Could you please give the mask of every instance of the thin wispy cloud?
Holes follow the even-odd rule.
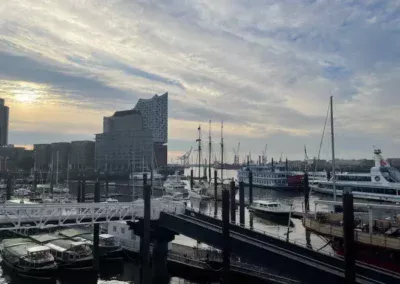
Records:
[[[330,95],[334,94],[338,147],[338,154],[343,157],[349,156],[364,157],[370,155],[372,144],[380,145],[388,156],[396,156],[400,141],[400,134],[396,114],[400,108],[399,84],[400,72],[400,2],[392,1],[214,1],[210,0],[186,1],[173,0],[157,1],[33,1],[4,1],[0,3],[0,95],[11,103],[11,138],[15,144],[30,144],[48,137],[63,137],[67,131],[75,139],[86,132],[90,135],[101,130],[102,116],[108,115],[117,109],[131,108],[139,97],[147,97],[168,91],[170,95],[170,146],[174,153],[187,151],[187,141],[196,138],[196,126],[201,122],[206,126],[208,119],[223,120],[231,126],[232,131],[227,131],[226,141],[234,145],[241,140],[243,152],[261,150],[267,142],[272,156],[283,152],[290,157],[301,158],[303,144],[307,144],[316,153]],[[25,136],[35,123],[42,126],[42,134]],[[50,110],[52,105],[60,111],[47,121],[41,114]],[[86,113],[86,119],[74,114]]]

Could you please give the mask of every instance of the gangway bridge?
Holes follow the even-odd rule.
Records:
[[[230,224],[230,242],[231,252],[239,256],[265,267],[273,266],[284,271],[289,271],[307,283],[344,283],[345,279],[345,264],[343,258],[321,253],[300,245],[285,241],[251,229],[235,224]],[[173,214],[165,212],[161,212],[158,226],[166,228],[175,232],[195,239],[199,241],[220,249],[224,248],[224,240],[222,232],[222,220],[196,212],[187,208],[184,214]],[[357,262],[356,269],[356,279],[357,283],[400,283],[400,275],[395,273],[377,268],[363,263]]]
[[[61,226],[65,226],[86,225],[104,223],[112,221],[132,221],[138,218],[143,218],[144,207],[143,200],[138,200],[134,202],[102,203],[53,203],[31,204],[4,204],[0,205],[0,230],[14,230],[29,226],[31,228],[47,228]],[[158,220],[161,212],[167,212],[175,214],[184,212],[184,203],[169,200],[167,201],[160,199],[152,199],[150,220]]]

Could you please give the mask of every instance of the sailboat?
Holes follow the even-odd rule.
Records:
[[[222,182],[217,184],[217,194],[216,199],[218,200],[222,200],[222,189],[228,185],[224,185],[223,180],[223,174],[224,166],[223,168],[224,158],[224,150],[223,131],[223,122],[221,122],[221,144],[220,142],[221,148],[221,161],[220,166],[221,164],[220,173],[221,177],[219,178],[218,179]],[[215,185],[213,180],[211,180],[209,186],[207,190],[207,194],[212,197],[215,198]]]
[[[193,187],[189,192],[189,197],[194,199],[203,200],[207,200],[211,198],[207,194],[207,190],[208,186],[207,182],[202,180],[201,177],[201,150],[202,152],[201,145],[201,128],[199,125],[198,130],[199,134],[199,138],[195,141],[198,142],[198,160],[199,180],[194,183]]]
[[[69,191],[68,185],[69,179],[68,181],[69,175],[69,158],[68,156],[67,174],[67,186],[62,186],[64,185],[59,184],[59,151],[57,151],[57,155],[56,172],[56,184],[53,188],[53,193],[68,193]]]

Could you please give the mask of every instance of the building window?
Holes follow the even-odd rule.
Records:
[[[116,232],[117,231],[116,226],[113,226],[113,232]]]
[[[124,234],[125,234],[125,228],[121,228],[121,233]]]

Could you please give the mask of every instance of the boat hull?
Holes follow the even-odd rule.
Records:
[[[286,220],[286,222],[289,218],[290,212],[278,212],[266,211],[253,208],[255,207],[250,206],[248,210],[258,216],[267,218],[268,219]]]
[[[1,264],[4,270],[5,270],[9,273],[20,277],[33,280],[46,281],[51,281],[55,279],[57,270],[57,266],[46,268],[29,269],[25,269],[19,266],[8,261],[8,260],[2,253],[2,259]]]

